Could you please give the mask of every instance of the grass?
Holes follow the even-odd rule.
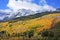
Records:
[[[15,38],[15,40],[20,40],[20,39],[22,40],[26,38],[26,39],[33,40],[35,38],[37,40],[37,39],[44,39],[44,37],[42,37],[41,35],[38,35],[38,33],[39,33],[44,30],[43,29],[51,29],[52,27],[57,27],[57,26],[60,26],[60,22],[59,21],[60,21],[60,18],[58,18],[56,19],[57,16],[60,16],[59,14],[60,14],[60,13],[56,13],[56,14],[50,14],[40,17],[37,16],[37,18],[32,18],[32,19],[30,19],[28,18],[29,20],[21,20],[19,18],[17,20],[11,20],[12,21],[2,22],[0,24],[1,27],[0,27],[0,34],[2,31],[6,31],[2,35],[5,35],[4,37],[1,37],[2,40],[5,39],[7,40],[10,39],[13,40]],[[29,36],[33,36],[30,39]],[[16,37],[12,37],[12,35]],[[58,24],[55,23],[59,22]],[[55,25],[55,26],[52,26],[52,25]],[[56,20],[55,22],[54,20]],[[9,35],[11,35],[9,36]],[[54,23],[53,22],[54,22]],[[59,25],[58,25],[59,24]],[[25,34],[26,34],[26,35]],[[1,35],[0,35],[1,36]],[[24,35],[25,35],[25,36]],[[28,35],[28,36],[27,35]],[[27,36],[27,37],[26,37]]]

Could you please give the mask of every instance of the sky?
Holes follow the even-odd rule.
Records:
[[[0,20],[2,20],[7,17],[11,18],[18,13],[13,13],[16,12],[20,9],[25,9],[30,10],[35,12],[39,10],[40,12],[49,11],[55,11],[57,9],[55,8],[60,8],[60,0],[0,0]],[[2,12],[4,13],[1,13]],[[23,13],[22,12],[22,14],[23,14]],[[7,15],[8,14],[10,15]]]
[[[25,8],[28,9],[29,7],[32,7],[31,9],[33,8],[34,11],[34,8],[33,7],[34,7],[37,9],[40,7],[47,4],[49,6],[53,7],[53,8],[60,8],[60,0],[0,0],[0,10],[12,9],[12,10],[22,9],[22,8]],[[31,6],[32,3],[34,6]],[[24,3],[26,4],[24,5]],[[27,8],[26,6],[28,6]],[[16,1],[14,2],[14,1]],[[18,6],[20,6],[18,7]],[[38,6],[40,6],[38,7]],[[26,2],[26,3],[25,2]],[[23,7],[24,6],[24,7]],[[35,6],[36,6],[36,7]],[[17,8],[16,8],[17,7]],[[43,9],[43,8],[42,9]]]

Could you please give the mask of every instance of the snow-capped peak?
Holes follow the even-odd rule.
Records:
[[[24,16],[31,15],[35,14],[35,12],[30,10],[31,9],[25,10],[27,9],[19,9],[18,11],[14,12],[10,11],[12,12],[6,12],[0,11],[0,16],[1,14],[0,19],[4,20],[8,20],[19,17]]]

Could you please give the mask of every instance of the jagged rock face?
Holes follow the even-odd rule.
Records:
[[[24,9],[20,9],[15,12],[8,12],[0,11],[0,21],[4,21],[13,19],[18,17],[25,16],[32,15],[36,14],[36,12],[29,9],[28,10]],[[7,19],[6,20],[6,18],[7,18]]]
[[[18,17],[23,16],[31,15],[35,14],[35,12],[30,10],[23,9],[19,9],[16,13],[17,13],[16,16],[20,16]]]

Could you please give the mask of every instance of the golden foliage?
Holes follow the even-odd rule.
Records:
[[[36,32],[39,32],[43,30],[44,29],[49,29],[53,26],[51,26],[53,22],[55,19],[56,18],[59,16],[60,16],[60,14],[58,13],[54,14],[51,14],[47,15],[37,18],[29,20],[23,21],[11,22],[12,23],[8,22],[1,22],[0,25],[0,31],[1,31],[5,30],[11,34],[14,33],[20,33],[25,32],[31,29],[31,28],[36,26],[37,25],[42,25],[42,27],[38,27],[36,30]],[[60,19],[59,17],[58,20]]]

